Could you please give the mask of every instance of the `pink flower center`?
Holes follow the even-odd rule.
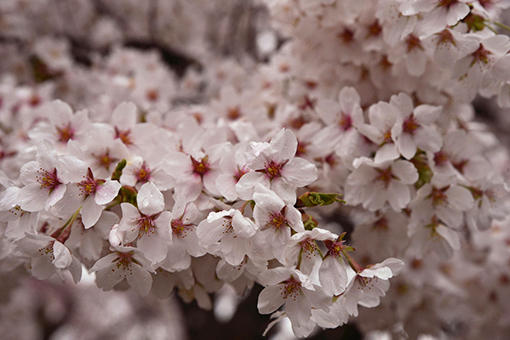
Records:
[[[70,123],[68,123],[68,124],[60,128],[58,127],[56,127],[57,133],[58,133],[59,141],[66,143],[71,139],[73,139],[74,135],[74,129],[72,128]]]
[[[88,168],[88,172],[87,176],[82,176],[85,178],[79,183],[78,184],[78,188],[79,186],[82,195],[87,196],[95,194],[97,190],[97,187],[105,183],[105,180],[95,180],[93,176],[92,172],[90,168]]]
[[[112,163],[114,162],[114,158],[112,158],[109,154],[109,150],[106,151],[106,152],[97,156],[95,156],[99,165],[100,166],[101,166],[108,170],[111,164]]]
[[[191,224],[183,224],[185,223],[181,219],[171,220],[171,226],[173,234],[181,238],[185,238],[187,235],[188,230],[189,230],[194,226]]]
[[[49,190],[50,192],[54,190],[58,185],[62,184],[59,180],[57,176],[57,170],[55,167],[51,173],[46,170],[42,168],[40,168],[37,172],[36,179],[39,184],[40,182],[40,187],[41,189],[45,188]]]
[[[133,260],[132,258],[133,254],[132,252],[128,253],[117,252],[118,257],[113,261],[116,262],[117,262],[117,268],[120,268],[127,269],[131,267],[131,264]]]
[[[444,29],[444,30],[438,33],[437,34],[439,38],[437,44],[437,45],[444,44],[449,44],[455,46],[456,46],[456,43],[454,38],[452,34],[449,29]]]
[[[471,65],[472,67],[475,63],[479,63],[488,64],[490,60],[490,55],[493,53],[484,48],[483,44],[480,44],[479,48],[472,54],[473,58],[473,62],[472,60]]]
[[[115,128],[115,135],[116,140],[118,138],[126,145],[132,145],[133,143],[133,142],[130,129],[126,130],[119,130],[116,126]]]
[[[199,160],[197,160],[191,156],[190,156],[192,163],[192,169],[193,173],[197,174],[202,178],[210,169],[210,167],[208,161],[208,156],[203,157]]]
[[[281,212],[277,212],[269,215],[269,220],[266,224],[267,227],[270,227],[276,230],[278,230],[283,229],[283,228],[288,226],[288,223],[284,216]]]
[[[150,234],[154,234],[156,226],[155,225],[155,221],[154,221],[159,214],[155,214],[157,215],[149,216],[143,215],[137,219],[138,225],[137,223],[139,233],[139,237],[142,237],[145,233],[145,235],[150,236]]]
[[[438,5],[438,7],[443,7],[448,9],[453,5],[459,2],[457,1],[459,0],[441,0]]]
[[[135,172],[135,176],[136,176],[138,182],[143,183],[145,183],[149,181],[151,177],[151,171],[149,167],[147,165],[145,161],[144,161],[138,171]]]
[[[331,243],[328,250],[328,255],[332,256],[336,258],[341,256],[342,252],[342,251],[345,247],[344,243],[345,241],[341,240],[343,241],[336,241]]]
[[[282,176],[281,171],[283,167],[288,161],[288,160],[283,163],[277,163],[271,160],[270,162],[264,164],[265,169],[257,170],[257,172],[264,172],[269,178],[271,180]]]
[[[314,240],[310,238],[307,238],[299,243],[304,255],[309,259],[312,259],[312,257],[315,253],[317,250],[317,246]]]
[[[296,154],[296,156],[302,156],[306,154],[307,152],[307,148],[309,144],[309,143],[298,141],[297,149]]]
[[[239,106],[233,106],[235,107],[230,107],[227,111],[227,118],[230,120],[235,120],[239,119],[242,115],[242,113]]]
[[[159,91],[156,89],[148,89],[146,92],[146,97],[149,101],[154,102],[158,100],[159,96]]]
[[[358,275],[356,277],[358,281],[359,285],[357,288],[360,290],[365,290],[363,289],[368,288],[370,291],[373,286],[378,282],[378,277],[376,276],[372,278],[367,277],[363,277]]]
[[[386,169],[376,169],[379,174],[376,178],[378,180],[382,182],[386,188],[388,187],[393,177],[391,170],[391,166]]]
[[[419,125],[414,118],[414,116],[412,113],[409,118],[406,119],[403,123],[402,127],[404,132],[408,133],[412,135],[416,132],[415,131],[419,126]]]
[[[382,28],[377,20],[371,24],[368,28],[368,33],[366,38],[369,38],[370,36],[375,37],[379,36],[380,33],[381,35],[382,29]]]
[[[416,49],[421,50],[423,50],[423,45],[422,47],[421,41],[418,37],[413,34],[410,34],[407,39],[406,41],[407,47],[407,52],[410,52]]]
[[[449,159],[448,155],[444,152],[441,151],[434,154],[434,161],[436,165],[444,165]]]
[[[434,188],[433,189],[431,195],[430,193],[430,197],[432,200],[432,205],[435,206],[441,205],[445,203],[447,199],[447,194],[446,196],[445,191],[450,187],[448,186],[440,189]]]
[[[350,129],[352,126],[352,120],[351,116],[346,114],[342,112],[341,115],[340,119],[338,123],[342,131],[346,131]]]
[[[234,219],[230,216],[224,216],[222,225],[224,228],[223,234],[229,234],[234,232],[234,230],[232,224],[232,219]],[[238,236],[234,236],[235,239]]]
[[[389,229],[389,225],[387,219],[384,217],[382,217],[374,223],[373,228],[374,230],[379,231],[388,231]]]
[[[239,170],[233,176],[236,180],[237,183],[241,178],[243,176],[250,171],[244,166],[243,165],[240,169],[238,165],[237,169]]]
[[[281,294],[283,298],[284,299],[291,298],[295,301],[299,295],[299,294],[301,287],[301,283],[295,279],[292,275],[291,278],[290,278],[284,282],[284,285],[281,290]]]

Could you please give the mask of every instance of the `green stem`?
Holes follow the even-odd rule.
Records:
[[[494,24],[500,28],[504,29],[505,30],[510,31],[510,27],[501,23],[497,22],[493,22]]]

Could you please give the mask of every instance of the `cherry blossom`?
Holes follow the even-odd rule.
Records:
[[[257,306],[261,314],[268,314],[276,311],[281,305],[285,304],[285,314],[298,329],[308,324],[312,313],[312,308],[317,309],[322,309],[328,311],[331,304],[331,299],[319,286],[312,284],[309,278],[298,270],[286,268],[276,268],[267,271],[263,277],[263,282],[266,287],[260,294]],[[306,336],[313,330],[313,323],[312,327],[301,331],[301,335]]]
[[[151,288],[152,282],[152,278],[150,274],[153,270],[150,263],[138,249],[131,247],[120,247],[111,247],[111,253],[100,259],[93,265],[89,272],[96,272],[96,283],[98,287],[106,291],[113,289],[119,283],[126,279],[129,285],[141,295],[144,296],[148,294]]]
[[[78,159],[68,158],[69,162],[58,156],[53,146],[49,141],[45,140],[39,144],[36,160],[26,163],[20,171],[20,179],[25,186],[21,188],[18,196],[21,200],[20,205],[23,210],[30,211],[39,211],[43,209],[47,210],[61,200],[67,188],[66,184],[70,181],[72,175],[75,175],[67,165],[82,165]]]
[[[361,203],[367,210],[374,211],[383,208],[387,201],[395,211],[398,211],[406,206],[411,200],[411,190],[409,185],[415,183],[418,178],[418,173],[415,167],[409,162],[402,160],[398,160],[394,162],[388,161],[384,163],[376,165],[371,159],[365,158],[359,158],[355,163],[355,170],[349,175],[345,190],[345,199],[352,204],[357,204]]]
[[[296,201],[295,192],[295,188],[306,186],[315,180],[317,171],[314,165],[303,159],[298,157],[294,157],[297,149],[297,141],[295,135],[289,130],[282,129],[269,143],[264,142],[258,143],[254,142],[250,143],[251,149],[246,155],[247,165],[249,168],[255,170],[242,176],[236,187],[242,199],[250,199],[253,194],[253,189],[257,183],[263,184],[265,186],[276,192],[285,202],[292,203]]]
[[[149,261],[156,263],[164,260],[167,255],[168,243],[170,236],[169,232],[170,226],[170,212],[163,210],[165,205],[162,193],[157,189],[155,185],[150,182],[143,185],[137,195],[137,204],[138,208],[128,203],[122,203],[121,205],[123,216],[118,227],[118,232],[125,232],[123,244],[126,245],[136,240],[137,247]]]

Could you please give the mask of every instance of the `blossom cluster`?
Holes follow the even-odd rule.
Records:
[[[507,151],[484,125],[476,121],[473,101],[477,95],[494,99],[501,107],[510,107],[510,38],[494,32],[501,10],[510,6],[507,1],[370,0],[362,3],[346,0],[260,1],[271,17],[273,27],[258,33],[258,64],[253,57],[225,58],[207,45],[206,30],[198,24],[207,13],[193,1],[179,10],[197,23],[189,35],[170,36],[168,44],[197,60],[180,75],[168,67],[157,52],[144,52],[115,43],[133,38],[137,29],[120,30],[110,18],[100,17],[92,28],[90,44],[96,48],[113,45],[106,55],[92,55],[90,66],[78,63],[72,49],[72,38],[43,36],[31,41],[29,51],[1,45],[0,53],[8,55],[0,80],[0,216],[0,271],[5,274],[22,265],[38,280],[56,276],[80,281],[83,267],[95,274],[97,286],[104,290],[131,288],[140,294],[166,298],[175,290],[186,301],[196,300],[202,308],[212,308],[210,294],[229,284],[241,295],[256,283],[264,286],[258,301],[258,311],[279,320],[288,318],[297,337],[309,336],[316,326],[335,329],[354,317],[363,333],[378,330],[396,332],[396,326],[413,339],[424,333],[440,335],[449,324],[462,323],[460,338],[475,339],[487,329],[504,333],[510,326],[504,318],[510,290]],[[26,29],[33,29],[29,14],[43,9],[44,0],[29,4],[20,20],[7,23],[13,35],[24,42]],[[76,1],[79,26],[94,14],[87,2]],[[126,2],[132,13],[149,11],[142,3]],[[169,1],[162,13],[174,12],[181,2]],[[4,5],[8,13],[24,2],[14,0]],[[159,27],[157,31],[179,33],[176,27]],[[271,46],[271,38],[282,40],[282,47]],[[422,312],[421,322],[412,316]]]

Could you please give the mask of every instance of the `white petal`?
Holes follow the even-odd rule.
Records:
[[[71,264],[73,259],[71,254],[68,248],[58,241],[55,241],[53,247],[54,260],[53,263],[54,264],[56,268],[60,268],[62,269],[66,268]]]
[[[322,263],[319,270],[319,280],[323,289],[330,295],[338,295],[344,292],[347,285],[347,273],[345,267],[341,264],[338,259],[332,256],[327,256]]]
[[[273,286],[269,286],[263,289],[260,294],[258,298],[257,308],[261,314],[269,314],[277,310],[284,302],[282,299],[282,292],[283,286],[280,284]]]
[[[164,210],[165,204],[163,194],[159,190],[153,183],[149,182],[143,185],[140,189],[137,196],[137,201],[139,210],[145,215],[150,216],[160,212]]]
[[[96,191],[95,200],[96,204],[103,205],[111,202],[117,195],[122,185],[117,181],[106,180],[106,182],[98,186]]]
[[[131,287],[132,287],[142,296],[146,296],[150,291],[152,284],[152,278],[149,272],[138,265],[132,263],[130,269],[126,273],[126,278]]]
[[[85,229],[87,229],[91,227],[98,221],[100,216],[103,209],[102,205],[97,205],[92,196],[86,198],[82,206],[81,215],[82,213],[82,221],[84,225]]]

